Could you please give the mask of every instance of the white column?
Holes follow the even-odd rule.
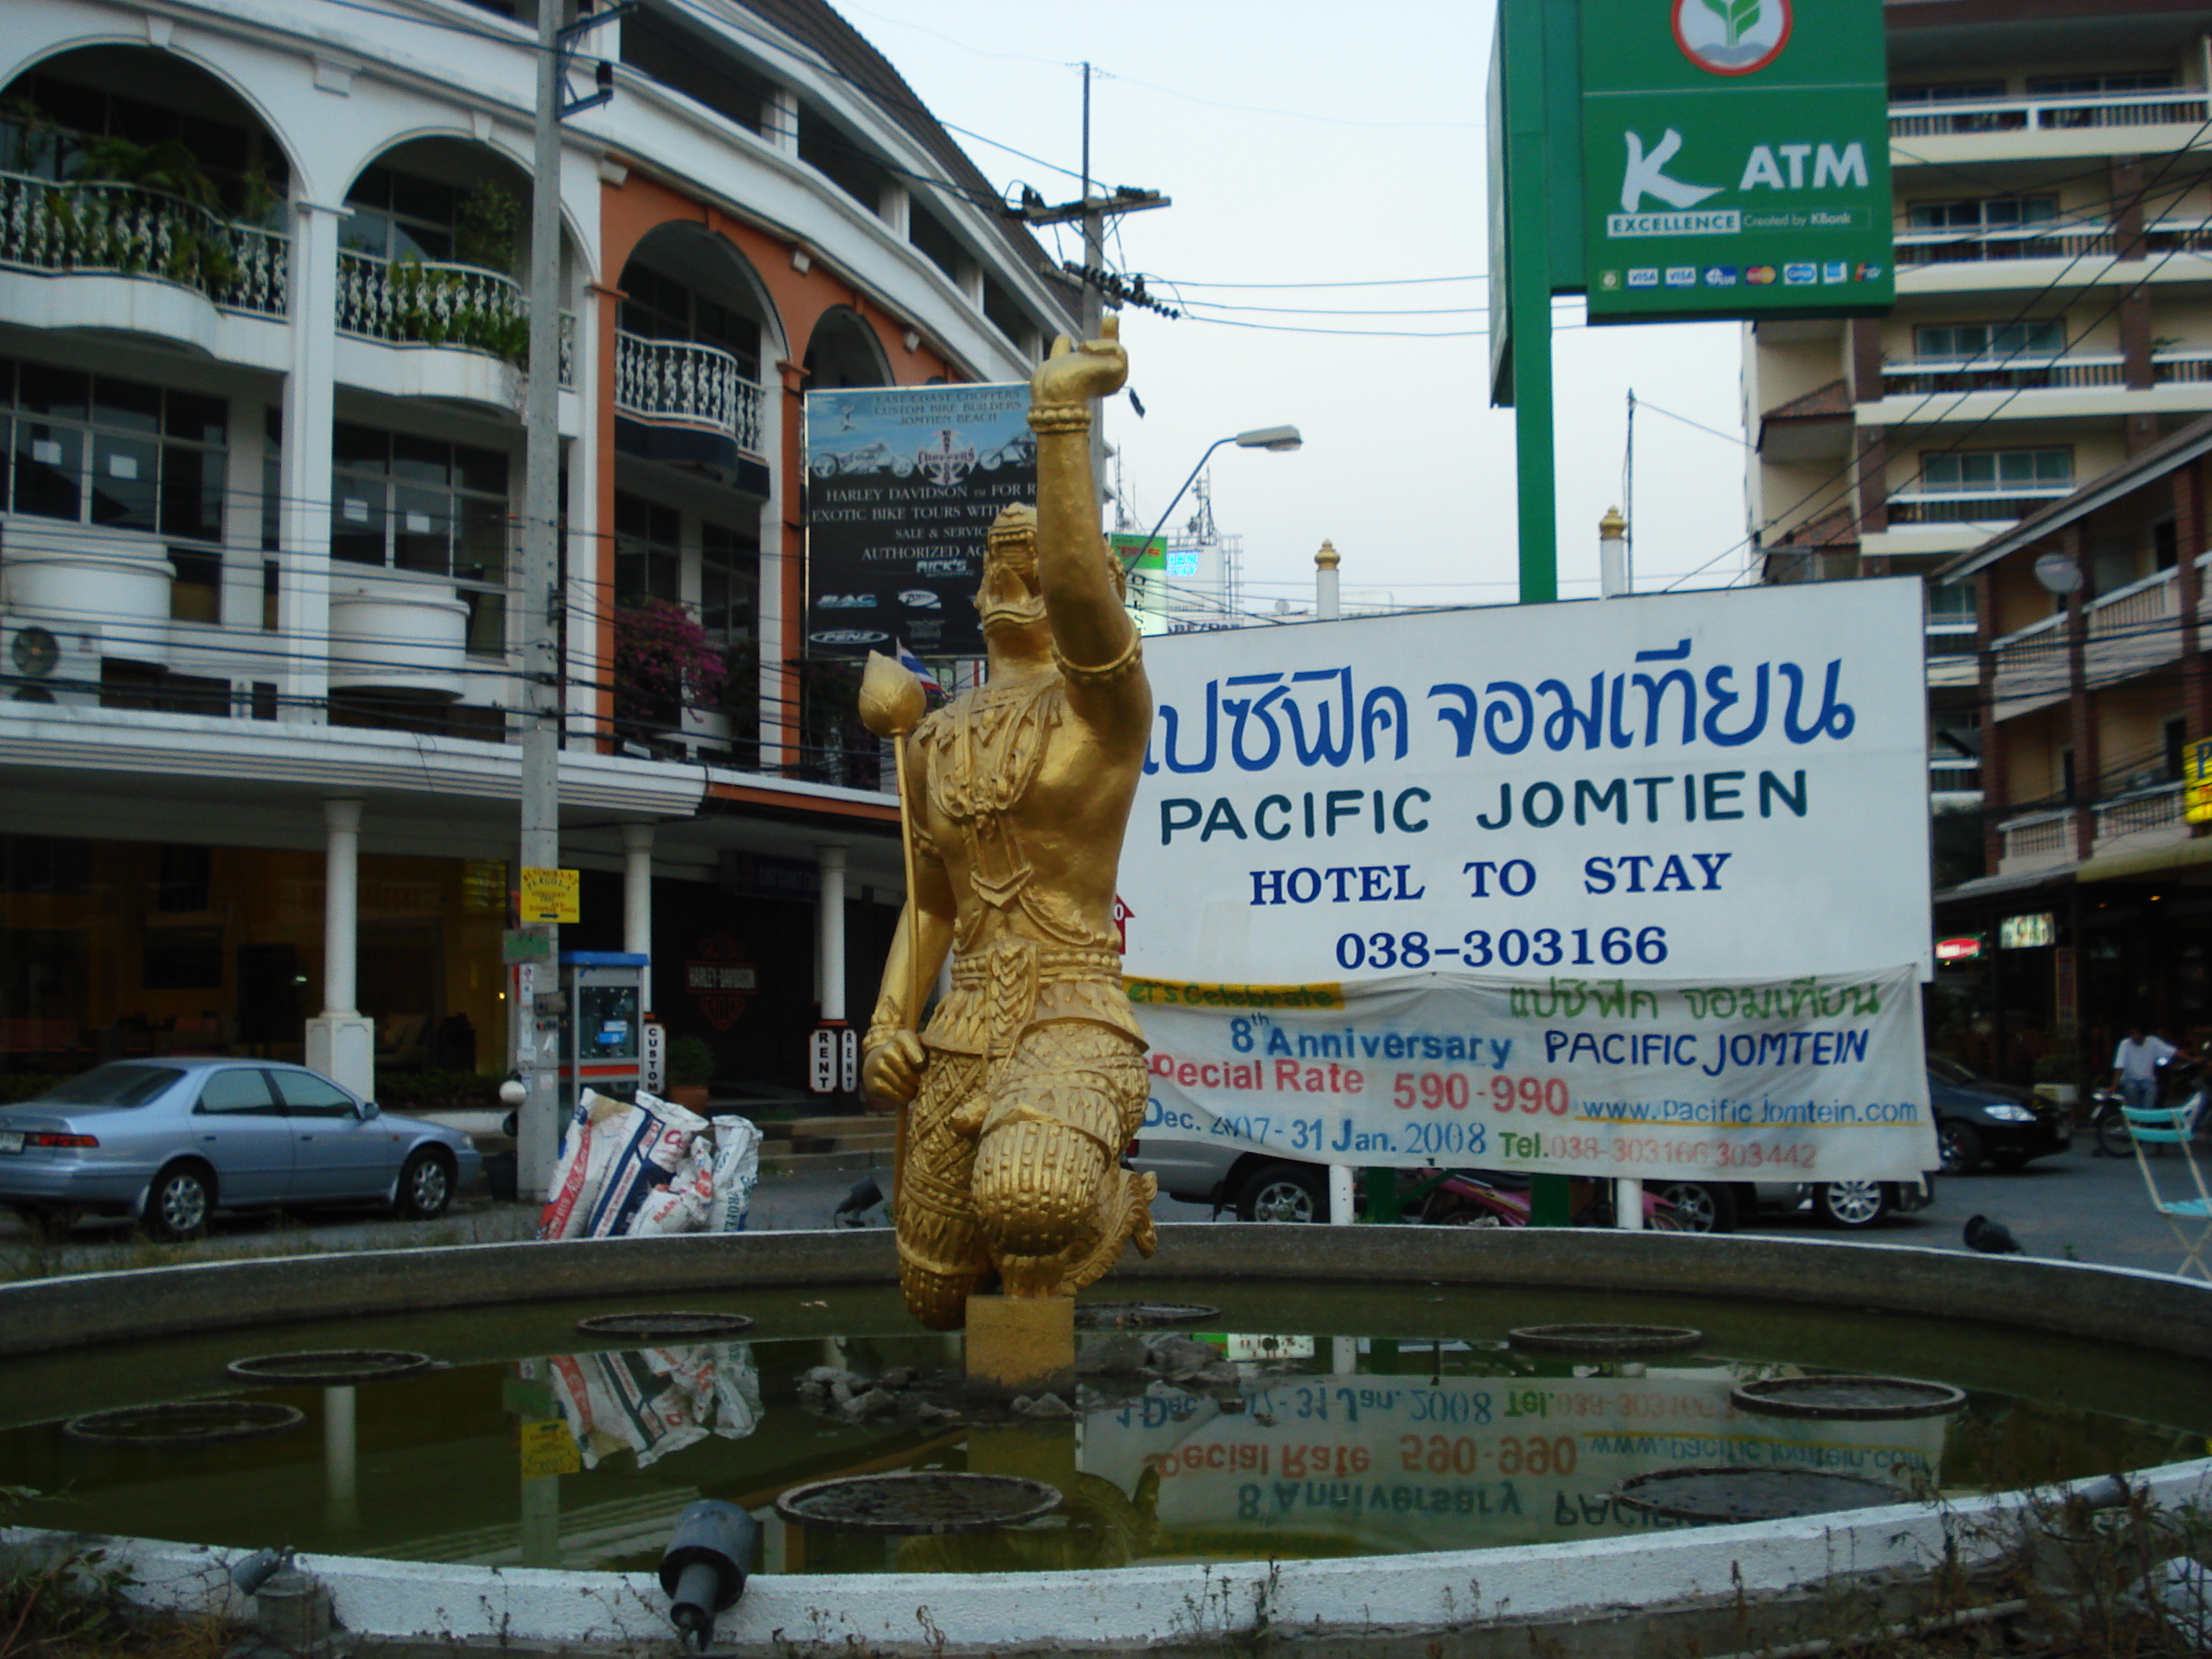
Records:
[[[1353,1166],[1339,1164],[1328,1166],[1328,1200],[1330,1209],[1330,1220],[1333,1224],[1349,1225],[1355,1224],[1355,1184]]]
[[[321,703],[327,695],[333,399],[338,299],[337,234],[347,209],[301,201],[294,204],[290,282],[288,291],[290,351],[283,396],[280,476],[278,628],[286,665],[281,681],[283,720],[326,723]]]
[[[1621,596],[1629,592],[1626,537],[1627,522],[1617,507],[1610,507],[1600,522],[1600,580],[1601,597],[1606,599]]]
[[[629,823],[621,826],[624,865],[624,908],[623,949],[627,953],[652,955],[652,853],[655,826],[651,823]],[[641,974],[640,1010],[646,1012],[653,1010],[652,967],[649,963]]]
[[[1335,620],[1340,617],[1339,556],[1330,541],[1326,539],[1314,557],[1316,568],[1316,617],[1322,620]]]
[[[228,447],[223,520],[224,562],[217,618],[227,628],[258,634],[262,626],[262,502],[266,440],[264,404],[259,398],[242,397],[228,400],[227,418]],[[240,678],[267,678],[265,665],[252,662],[244,665]]]
[[[305,1039],[307,1063],[364,1097],[373,1097],[374,1085],[374,1023],[356,1007],[359,836],[362,803],[356,798],[329,798],[323,802],[326,830],[326,852],[323,1013],[307,1022]]]
[[[817,973],[817,993],[823,1021],[842,1020],[846,1018],[845,994],[846,962],[845,916],[845,880],[848,848],[840,845],[823,845],[817,848],[819,875]]]
[[[1644,1228],[1643,1183],[1639,1177],[1617,1177],[1615,1183],[1616,1230],[1639,1231]]]

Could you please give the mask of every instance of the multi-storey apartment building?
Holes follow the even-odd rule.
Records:
[[[367,1026],[380,1065],[501,1066],[505,1024],[501,957],[519,792],[518,544],[536,34],[534,0],[25,0],[0,33],[0,1070],[68,1069],[109,1054],[235,1048],[336,1061]],[[856,988],[880,957],[899,884],[895,810],[843,709],[803,668],[802,422],[811,388],[1021,379],[1072,306],[987,182],[874,50],[820,0],[646,0],[579,38],[575,90],[614,95],[566,121],[554,200],[561,217],[564,862],[584,868],[584,917],[564,944],[652,951],[655,1006],[674,1030],[713,1039],[723,1078],[798,1081],[821,961],[846,957]]]
[[[1743,383],[1747,422],[1758,453],[1747,472],[1748,510],[1760,579],[1772,582],[1934,571],[2028,514],[2114,468],[2212,407],[2212,7],[2175,0],[1891,0],[1883,8],[1888,42],[1898,304],[1887,318],[1759,324],[1747,329]],[[1929,616],[1932,785],[1936,807],[1974,805],[1980,792],[1974,587],[1932,585]],[[2154,544],[2090,550],[2094,592],[2106,594],[2176,562],[2171,537]]]

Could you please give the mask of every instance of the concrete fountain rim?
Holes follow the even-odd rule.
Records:
[[[1940,1506],[1906,1504],[1823,1517],[1466,1552],[1286,1563],[1140,1565],[1105,1572],[757,1577],[720,1627],[724,1641],[924,1654],[1143,1647],[1254,1629],[1412,1632],[1458,1628],[1488,1620],[1572,1623],[1632,1607],[1692,1606],[1744,1591],[1782,1595],[1837,1573],[1922,1565],[1978,1528],[1996,1534],[2028,1497],[2009,1492]],[[1865,1243],[1612,1232],[1362,1227],[1340,1230],[1318,1253],[1305,1228],[1164,1225],[1158,1255],[1117,1273],[1116,1286],[1248,1277],[1344,1284],[1413,1279],[1468,1285],[1698,1295],[1963,1318],[2212,1362],[2212,1285],[2141,1270]],[[752,1286],[890,1285],[896,1270],[887,1231],[844,1231],[502,1244],[199,1263],[0,1285],[0,1355],[26,1355],[175,1334],[364,1314],[627,1294],[731,1290],[733,1268]],[[441,1565],[343,1556],[301,1556],[299,1565],[330,1586],[338,1623],[363,1638],[497,1640],[607,1649],[670,1640],[664,1597],[650,1575]],[[132,1595],[152,1605],[244,1609],[221,1569],[236,1552],[145,1539],[103,1540],[139,1577]],[[2136,1472],[2132,1478],[2163,1504],[2212,1497],[2212,1457]],[[64,1535],[21,1528],[0,1534],[0,1548],[34,1552],[63,1547]]]

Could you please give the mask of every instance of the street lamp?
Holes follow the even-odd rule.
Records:
[[[1227,444],[1282,453],[1295,451],[1302,447],[1302,437],[1296,426],[1284,425],[1255,429],[1217,440],[1209,446],[1159,518],[1146,538],[1146,546],[1158,538],[1167,520],[1215,450]]]

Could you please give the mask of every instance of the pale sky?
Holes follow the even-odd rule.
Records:
[[[1306,445],[1294,454],[1220,449],[1212,468],[1216,522],[1243,538],[1247,609],[1268,611],[1278,597],[1310,604],[1314,552],[1327,537],[1340,552],[1346,597],[1384,588],[1400,603],[1504,603],[1515,598],[1514,417],[1488,405],[1484,101],[1492,15],[1483,0],[1387,0],[1358,8],[1303,0],[1122,0],[1109,8],[1048,0],[832,0],[891,62],[996,185],[1027,182],[1054,204],[1076,199],[1081,155],[1082,59],[1091,61],[1093,177],[1165,192],[1175,205],[1121,218],[1108,264],[1146,276],[1155,298],[1192,304],[1181,321],[1126,309],[1121,327],[1144,420],[1121,398],[1109,405],[1108,441],[1120,446],[1131,517],[1148,530],[1209,441],[1253,427],[1297,424]],[[1561,596],[1595,593],[1597,520],[1620,498],[1627,392],[1636,392],[1636,588],[1726,584],[1745,568],[1739,329],[1729,323],[1588,330],[1577,301],[1555,307]],[[1080,258],[1079,232],[1059,231],[1063,257]],[[1261,288],[1258,284],[1378,283],[1394,286]],[[1653,406],[1729,434],[1693,430]]]

